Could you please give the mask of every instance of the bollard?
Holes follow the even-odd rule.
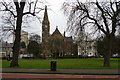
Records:
[[[51,71],[56,71],[56,61],[51,61]]]

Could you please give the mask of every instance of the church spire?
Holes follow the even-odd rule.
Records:
[[[45,10],[44,14],[43,23],[49,23],[48,15],[47,10],[47,6],[45,6]]]

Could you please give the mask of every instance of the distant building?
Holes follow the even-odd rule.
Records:
[[[75,40],[75,41],[78,45],[78,55],[82,57],[89,57],[98,56],[97,51],[97,45],[96,41],[92,40],[87,41],[85,40],[79,40],[79,38],[77,37],[73,39]]]
[[[1,43],[0,41],[1,46],[0,47],[1,51],[0,52],[0,58],[6,58],[11,57],[12,59],[13,56],[12,49],[13,51],[12,46],[13,48],[13,43],[10,43],[2,41]],[[21,53],[23,54],[19,54],[18,58],[20,59],[21,58],[33,58],[33,54],[27,54]],[[19,48],[21,49],[19,50],[24,52],[26,50],[23,48]]]
[[[73,42],[73,41],[72,37],[66,37],[65,35],[65,31],[63,35],[62,35],[58,29],[58,28],[57,26],[55,30],[50,36],[50,31],[49,33],[50,27],[50,23],[48,18],[47,9],[47,5],[45,8],[44,17],[42,23],[42,48],[43,52],[42,50],[42,56],[46,58],[49,57],[57,57],[70,56],[75,55],[73,53],[75,52],[72,52],[76,49],[73,49],[73,44],[75,46]]]
[[[3,46],[0,46],[2,48],[2,52],[0,52],[0,55],[4,57],[5,57],[9,56],[12,57],[12,50],[13,44],[12,43],[2,42],[1,41],[2,45]]]

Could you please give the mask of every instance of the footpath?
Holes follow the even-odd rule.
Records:
[[[28,69],[14,68],[0,68],[0,72],[5,73],[25,73],[40,74],[64,74],[79,75],[120,75],[120,69],[57,69],[56,71],[52,71],[49,69]]]
[[[35,79],[40,80],[120,80],[120,77],[117,75],[67,75],[63,74],[65,75],[61,74],[33,74],[19,73],[4,73],[0,74],[2,75],[1,79],[2,77],[2,80],[37,80]]]
[[[120,74],[119,72],[120,70],[116,69],[57,69],[56,71],[52,71],[49,69],[29,69],[13,68],[0,68],[0,73],[1,71],[0,76],[1,76],[0,78],[3,80],[120,80]]]

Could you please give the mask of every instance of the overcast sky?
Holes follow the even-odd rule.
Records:
[[[64,15],[62,9],[61,11],[62,3],[65,1],[63,0],[45,0],[49,3],[45,5],[48,5],[48,15],[50,23],[50,34],[54,33],[52,32],[55,31],[56,26],[58,26],[58,28],[62,34],[63,34],[67,27],[66,23],[67,21],[65,16]],[[32,23],[31,27],[24,29],[24,30],[29,32],[30,33],[35,33],[41,35],[42,35],[41,32],[42,32],[42,28],[41,24],[37,21],[36,21],[32,22]],[[41,17],[43,21],[44,10],[43,12],[42,10],[41,15],[43,17]]]
[[[63,34],[67,27],[66,23],[67,21],[65,16],[64,15],[62,10],[61,9],[62,5],[64,1],[65,0],[45,0],[49,3],[44,4],[47,5],[48,9],[48,14],[50,25],[50,34],[52,34],[55,30],[57,25],[58,27],[58,28],[61,33],[62,34]],[[34,20],[36,21],[29,22],[29,24],[25,26],[29,26],[31,27],[23,28],[22,29],[22,30],[27,31],[29,33],[34,33],[39,35],[42,36],[42,25],[41,24],[38,20]],[[12,36],[6,39],[5,40],[5,41],[14,42],[12,40]],[[44,13],[44,9],[40,14],[41,18],[42,21],[43,19]],[[6,1],[8,0],[4,0]]]
[[[67,20],[64,14],[63,15],[63,10],[61,10],[62,5],[64,1],[65,0],[45,0],[49,3],[45,4],[48,5],[48,15],[50,23],[50,34],[54,33],[53,32],[53,30],[54,32],[57,25],[59,30],[63,35],[64,31],[66,31],[67,26],[66,22],[67,24]],[[41,36],[42,34],[42,25],[38,22],[40,21],[34,21],[32,22],[33,23],[29,22],[31,26],[32,27],[24,28],[22,29],[26,31],[29,33],[33,33],[37,34]],[[44,11],[45,10],[43,10],[40,15],[41,17],[42,15],[41,19],[42,17],[41,21],[43,19]],[[69,35],[70,36],[67,32],[67,37]],[[106,0],[104,1],[108,1],[110,0]],[[10,41],[13,39],[11,38],[12,39],[8,41]],[[93,0],[91,0],[91,1],[95,1]],[[86,0],[88,1],[90,1],[88,0]],[[98,0],[100,1],[102,0]]]

